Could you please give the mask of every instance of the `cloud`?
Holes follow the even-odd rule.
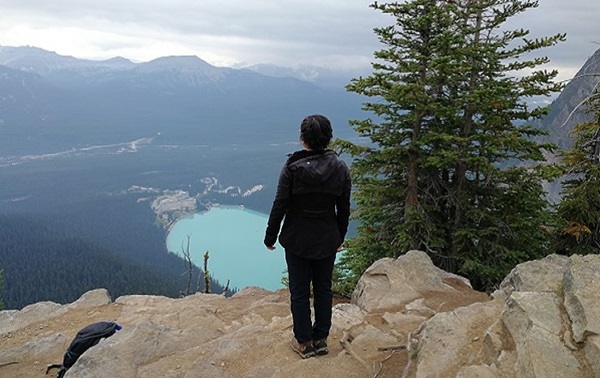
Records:
[[[0,24],[0,45],[31,45],[81,58],[102,59],[121,56],[137,61],[147,61],[161,56],[174,55],[196,55],[215,65],[234,65],[266,63],[285,66],[316,65],[337,69],[368,69],[374,51],[382,48],[371,29],[393,23],[393,19],[368,7],[372,0],[289,0],[283,1],[261,0],[208,0],[202,1],[180,0],[94,0],[63,0],[59,2],[43,0],[0,0],[0,10],[3,20]],[[548,36],[562,31],[568,34],[567,42],[545,51],[557,67],[565,67],[565,72],[576,71],[599,46],[600,26],[596,19],[600,11],[600,2],[589,0],[543,0],[537,9],[530,10],[511,20],[511,24],[531,30],[531,36]]]
[[[213,1],[104,1],[71,0],[56,2],[22,0],[15,2],[1,1],[2,18],[0,45],[14,45],[29,44],[80,57],[107,58],[116,54],[137,60],[148,60],[160,56],[184,53],[196,54],[206,59],[235,62],[289,64],[310,62],[323,56],[347,55],[349,51],[370,55],[376,38],[371,31],[379,14],[368,8],[368,1],[288,1],[284,2],[227,0]]]

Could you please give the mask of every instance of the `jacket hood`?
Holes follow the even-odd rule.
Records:
[[[327,182],[340,168],[339,160],[333,151],[313,152],[306,151],[306,156],[302,156],[302,154],[294,154],[290,159],[290,163],[289,167],[294,173],[295,178],[300,180],[307,184],[317,185],[321,185]]]

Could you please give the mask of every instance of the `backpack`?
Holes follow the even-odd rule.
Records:
[[[122,327],[113,322],[99,322],[88,325],[79,331],[70,344],[64,355],[62,364],[52,364],[47,366],[46,375],[52,368],[58,368],[56,378],[62,378],[66,373],[68,369],[74,365],[77,360],[86,350],[95,345],[102,339],[112,336],[116,331],[121,329]]]

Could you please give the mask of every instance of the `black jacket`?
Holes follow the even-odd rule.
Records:
[[[269,218],[264,241],[266,246],[274,246],[283,219],[283,225],[279,239],[280,244],[288,251],[302,257],[313,259],[321,259],[336,253],[337,248],[343,243],[349,223],[351,182],[349,171],[345,163],[337,158],[333,151],[303,151],[296,152],[290,156],[281,171],[276,194]]]

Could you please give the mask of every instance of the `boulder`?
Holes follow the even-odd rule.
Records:
[[[569,258],[565,256],[553,254],[539,260],[531,261],[520,264],[512,270],[502,282],[500,286],[500,290],[504,295],[508,296],[514,291],[543,292],[556,292],[562,288],[562,284],[563,276],[567,269],[569,262]]]
[[[429,378],[445,376],[455,376],[461,367],[479,364],[478,356],[483,346],[483,337],[485,330],[493,324],[500,314],[503,303],[499,300],[482,303],[477,303],[448,312],[439,313],[427,321],[421,334],[418,349],[416,378]]]
[[[180,330],[175,330],[149,321],[131,328],[125,328],[106,339],[101,340],[97,345],[87,350],[66,374],[65,378],[78,377],[96,378],[105,377],[138,377],[138,370],[152,361],[171,355],[189,346],[189,342]]]
[[[427,254],[420,251],[410,251],[396,259],[386,258],[377,261],[367,269],[359,281],[352,295],[352,302],[366,312],[397,310],[403,309],[406,304],[423,297],[430,292],[444,293],[450,296],[458,292],[447,280],[457,280],[470,287],[469,281],[464,278],[454,275],[435,267]]]
[[[45,301],[29,305],[18,311],[16,310],[0,311],[0,335],[9,333],[39,321],[64,313],[64,309],[62,305],[49,301]]]
[[[332,331],[348,331],[354,327],[358,325],[363,324],[365,317],[363,312],[358,306],[348,303],[342,303],[334,306],[332,310]]]
[[[52,351],[57,349],[62,351],[66,350],[67,346],[70,341],[67,337],[61,334],[56,334],[27,343],[22,346],[4,351],[0,351],[0,365],[7,364],[16,361],[21,361],[25,358],[44,356],[50,354]]]
[[[565,306],[572,323],[573,338],[578,342],[583,342],[588,335],[596,335],[600,334],[600,255],[589,255],[585,256],[575,255],[570,258],[564,281],[564,292]]]
[[[76,301],[69,305],[69,308],[76,309],[82,309],[100,306],[106,305],[111,303],[112,301],[111,297],[106,289],[95,289],[97,290],[92,290],[85,293]]]
[[[517,348],[517,360],[514,369],[516,377],[586,377],[583,368],[574,354],[563,344],[558,336],[540,327],[534,326],[529,331],[527,336]]]
[[[517,345],[521,344],[528,336],[528,332],[534,327],[538,327],[558,336],[562,334],[562,322],[560,308],[560,299],[556,294],[545,292],[540,293],[534,292],[513,292],[507,301],[500,317],[513,341]]]
[[[354,350],[358,353],[365,359],[375,359],[382,353],[377,349],[380,347],[399,344],[399,340],[394,336],[375,327],[369,324],[352,340],[351,344]]]
[[[561,307],[561,300],[556,294],[548,292],[513,292],[506,304],[500,318],[504,325],[511,342],[503,346],[503,350],[510,350],[509,345],[514,346],[514,352],[516,356],[515,373],[519,376],[528,376],[539,377],[544,376],[575,377],[581,368],[580,363],[562,341],[566,330],[563,326]]]

